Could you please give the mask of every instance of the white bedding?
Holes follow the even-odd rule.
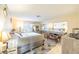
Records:
[[[17,43],[17,47],[19,46],[23,46],[24,45],[29,44],[29,40],[33,41],[31,42],[41,41],[39,40],[44,40],[44,37],[40,34],[33,32],[30,32],[26,33],[22,33],[22,37],[18,39],[13,39],[8,42],[9,47],[8,48],[16,47],[15,45],[16,45]],[[15,44],[15,43],[16,43],[16,44]]]
[[[23,37],[27,37],[39,35],[42,35],[34,32],[29,32],[27,33],[22,33],[22,34]]]
[[[23,37],[19,39],[21,40],[18,41],[18,46],[22,46],[26,44],[32,43],[42,40],[44,40],[44,37],[40,34],[33,32],[29,32],[31,33],[23,33]]]

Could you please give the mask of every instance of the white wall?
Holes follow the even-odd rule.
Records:
[[[79,28],[79,13],[73,13],[69,14],[61,16],[54,18],[53,19],[55,20],[49,21],[54,23],[57,22],[68,22],[68,33],[72,32],[72,29],[75,28]]]

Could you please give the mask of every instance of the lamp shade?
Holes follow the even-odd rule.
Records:
[[[9,33],[5,32],[2,32],[2,42],[7,42],[5,41],[9,40],[10,36],[11,37]]]
[[[0,32],[0,43],[2,40],[2,32]]]

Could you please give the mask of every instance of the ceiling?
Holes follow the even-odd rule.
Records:
[[[73,4],[63,4],[65,5],[61,4],[35,4],[37,5],[32,4],[28,5],[29,4],[21,4],[23,5],[19,4],[11,5],[13,4],[9,5],[11,4],[7,5],[8,7],[8,11],[10,16],[15,16],[20,19],[28,21],[28,20],[31,21],[46,21],[44,20],[48,21],[46,20],[51,20],[53,17],[62,15],[67,14],[74,12],[75,12],[79,11],[79,5],[75,4],[77,5]]]

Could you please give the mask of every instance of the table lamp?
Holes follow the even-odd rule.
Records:
[[[9,33],[5,32],[0,32],[0,42],[4,43],[1,45],[3,46],[2,49],[3,53],[7,53],[8,43],[8,41],[10,37]],[[5,46],[4,47],[4,45],[5,45]]]

